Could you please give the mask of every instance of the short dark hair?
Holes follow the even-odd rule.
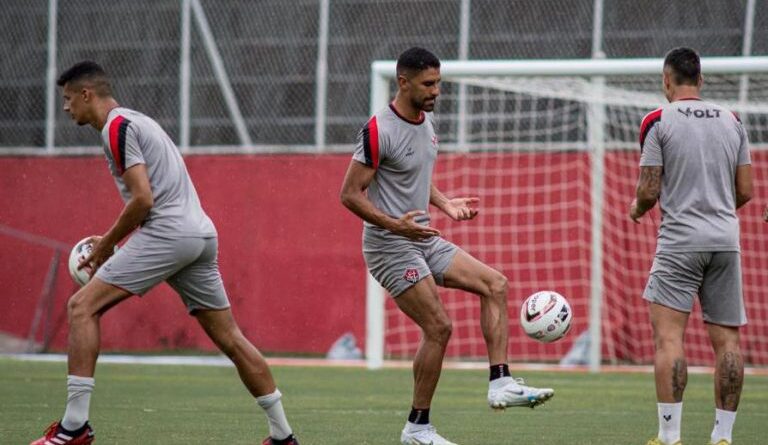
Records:
[[[86,60],[77,63],[62,73],[57,80],[57,85],[62,87],[69,83],[86,83],[93,87],[98,96],[108,96],[112,94],[111,87],[108,76],[104,69],[96,62]]]
[[[668,67],[671,69],[675,84],[680,85],[697,85],[701,74],[700,58],[698,53],[693,49],[686,47],[679,47],[671,50],[666,54],[664,62],[664,68]]]
[[[397,61],[396,72],[398,76],[403,75],[408,76],[420,72],[429,68],[440,68],[440,61],[434,54],[424,48],[416,47],[412,47],[403,52],[399,57]]]

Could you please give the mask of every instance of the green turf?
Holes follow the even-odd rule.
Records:
[[[460,444],[564,444],[585,445],[644,444],[656,431],[656,406],[651,374],[522,373],[534,385],[555,387],[556,397],[538,409],[517,408],[495,413],[485,403],[487,379],[485,371],[444,371],[432,409],[432,420],[442,434]],[[233,368],[100,364],[90,420],[96,429],[97,444],[257,444],[267,431],[263,415],[238,381]],[[284,404],[289,418],[303,445],[396,444],[409,407],[411,383],[410,370],[389,370],[370,372],[361,369],[277,367],[274,371],[284,396]],[[0,444],[26,444],[62,413],[65,396],[65,364],[22,362],[0,358]],[[747,376],[735,430],[734,445],[768,445],[768,377]],[[711,376],[691,374],[686,394],[683,427],[684,445],[707,445],[713,416]]]

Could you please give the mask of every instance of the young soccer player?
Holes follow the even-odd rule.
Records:
[[[126,204],[111,228],[102,236],[93,236],[93,253],[79,266],[92,271],[92,279],[69,299],[68,306],[69,329],[68,344],[68,397],[63,418],[50,426],[43,437],[35,441],[31,445],[87,445],[94,441],[94,433],[89,422],[89,408],[99,347],[100,318],[105,312],[133,295],[142,295],[164,280],[178,292],[188,309],[212,340],[234,363],[242,381],[266,414],[270,433],[263,445],[298,445],[283,411],[281,396],[266,362],[259,352],[243,335],[233,317],[217,264],[217,233],[213,223],[203,210],[180,153],[170,138],[154,120],[136,111],[121,107],[113,97],[108,76],[97,63],[86,61],[74,65],[59,77],[58,85],[63,88],[64,110],[80,125],[90,125],[101,133],[105,155],[116,184]],[[114,247],[130,234],[130,240],[113,256]],[[199,442],[216,442],[216,437],[201,437]]]
[[[636,196],[630,207],[630,218],[636,222],[659,201],[662,214],[655,257],[644,294],[649,303],[655,346],[655,379],[658,404],[659,433],[647,445],[679,445],[683,395],[687,381],[687,366],[684,350],[684,332],[694,300],[698,296],[715,356],[715,421],[710,443],[717,445],[731,445],[732,431],[743,383],[743,360],[739,345],[739,328],[746,323],[742,289],[737,209],[750,201],[752,193],[752,173],[746,133],[738,117],[721,106],[700,99],[702,80],[699,55],[691,48],[675,48],[666,55],[663,71],[663,88],[668,104],[650,113],[643,119],[640,130],[641,161]]]
[[[440,62],[430,51],[414,47],[401,54],[397,63],[398,92],[393,102],[370,118],[359,133],[356,150],[347,171],[341,191],[341,202],[364,221],[363,254],[370,272],[388,291],[400,309],[418,324],[422,331],[423,337],[414,360],[414,385],[412,409],[401,435],[401,443],[408,445],[452,445],[438,434],[430,422],[430,406],[439,378],[446,346],[452,331],[451,322],[438,296],[437,285],[466,290],[479,296],[481,305],[481,325],[490,361],[489,405],[498,409],[514,406],[537,406],[553,396],[553,390],[529,387],[510,376],[507,361],[508,318],[507,311],[507,278],[441,237],[439,231],[429,226],[428,205],[433,205],[456,221],[472,220],[477,214],[477,197],[448,198],[432,183],[432,172],[438,149],[432,114],[440,89]]]

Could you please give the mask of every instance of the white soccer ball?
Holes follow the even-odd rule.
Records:
[[[87,237],[77,242],[70,252],[68,264],[70,275],[75,282],[81,286],[85,285],[90,280],[90,276],[86,268],[78,270],[77,268],[84,259],[90,255],[93,246],[89,239],[92,237]]]
[[[520,316],[521,325],[526,334],[533,339],[546,343],[554,342],[565,336],[571,327],[573,313],[567,299],[559,293],[552,291],[539,291],[528,297],[522,305]]]

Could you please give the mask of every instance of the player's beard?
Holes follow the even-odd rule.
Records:
[[[434,98],[426,98],[420,101],[414,100],[412,105],[417,109],[427,112],[432,112],[436,104],[436,97]]]

